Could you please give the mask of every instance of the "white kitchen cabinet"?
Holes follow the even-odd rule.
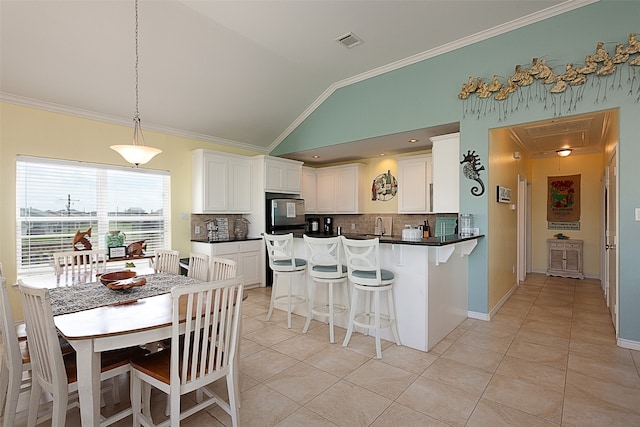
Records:
[[[562,277],[583,279],[583,240],[568,239],[564,240],[556,239],[548,239],[548,268],[546,274],[548,276],[557,276]]]
[[[316,212],[323,213],[359,214],[364,212],[364,208],[369,190],[365,173],[367,168],[362,164],[351,164],[347,165],[319,168],[316,171]]]
[[[261,286],[264,282],[265,267],[264,258],[263,244],[262,240],[249,240],[245,241],[237,241],[206,243],[207,242],[192,242],[192,251],[209,255],[210,259],[210,270],[212,267],[212,257],[219,257],[233,260],[237,262],[237,275],[244,275],[245,282],[245,286],[252,287],[256,285]]]
[[[301,196],[305,201],[305,213],[315,213],[317,208],[317,177],[315,168],[306,167],[302,167],[302,179]]]
[[[192,213],[249,213],[251,209],[251,161],[246,157],[230,155],[208,150],[199,149],[192,152]]]
[[[460,175],[459,133],[452,134],[444,135],[429,138],[433,142],[432,153],[433,200],[432,212],[440,213],[459,213],[459,197]]]
[[[267,156],[263,156],[264,160],[264,191],[269,192],[283,193],[300,194],[301,188],[302,162],[286,159],[271,157]]]
[[[398,159],[398,213],[427,213],[432,211],[432,156],[428,154],[426,155],[412,156]]]

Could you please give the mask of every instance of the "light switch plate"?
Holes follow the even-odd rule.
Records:
[[[186,212],[181,212],[180,214],[180,218],[181,220],[185,220],[189,219],[188,213]]]
[[[640,208],[635,208],[635,221],[640,221]]]

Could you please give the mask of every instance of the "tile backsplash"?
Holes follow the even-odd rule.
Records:
[[[338,226],[342,227],[343,233],[366,234],[374,233],[376,218],[392,218],[392,232],[386,234],[401,235],[404,225],[410,225],[416,227],[423,224],[424,220],[428,221],[434,236],[434,229],[436,222],[436,217],[450,217],[457,218],[457,214],[403,214],[381,213],[375,214],[341,215],[329,215],[309,214],[306,218],[319,217],[322,224],[322,218],[326,216],[332,216],[334,220],[334,232]]]

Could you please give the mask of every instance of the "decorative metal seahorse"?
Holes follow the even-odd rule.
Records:
[[[479,155],[475,154],[475,149],[474,151],[468,150],[467,154],[463,156],[463,160],[459,163],[463,165],[463,173],[466,178],[474,180],[479,183],[480,187],[476,186],[472,186],[471,191],[472,195],[476,196],[480,196],[485,192],[485,187],[483,182],[480,177],[479,172],[486,169],[481,164],[479,159]]]

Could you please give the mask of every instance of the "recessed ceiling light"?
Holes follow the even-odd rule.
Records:
[[[320,157],[317,155],[313,155],[313,157],[312,155],[313,159],[317,159]]]
[[[386,153],[380,153],[379,156],[386,156]]]
[[[414,143],[415,143],[419,141],[418,139],[411,139],[407,142]]]

